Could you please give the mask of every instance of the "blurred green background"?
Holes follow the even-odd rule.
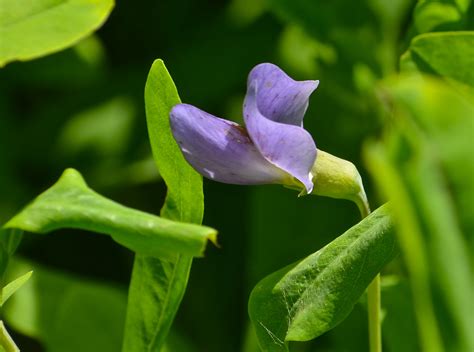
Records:
[[[415,2],[407,0],[384,0],[321,2],[272,0],[194,1],[144,0],[139,2],[119,1],[102,29],[69,49],[31,62],[9,64],[0,71],[0,222],[4,222],[35,196],[52,184],[67,166],[79,169],[92,188],[110,198],[137,209],[158,213],[167,192],[152,162],[146,127],[143,92],[148,71],[155,57],[164,60],[183,100],[218,116],[240,122],[247,74],[259,62],[274,62],[296,79],[320,79],[320,86],[312,96],[304,124],[321,149],[354,162],[361,172],[372,207],[376,208],[383,200],[375,191],[361,158],[363,140],[379,134],[383,123],[381,106],[374,86],[376,81],[397,72],[399,57],[407,48],[410,39],[422,30],[411,21]],[[247,300],[253,286],[266,275],[319,249],[358,221],[358,209],[349,202],[313,197],[297,198],[297,193],[277,186],[248,187],[220,184],[205,180],[205,223],[219,230],[221,248],[210,247],[205,258],[195,260],[187,291],[173,327],[169,351],[253,351],[248,331]],[[21,272],[31,267],[35,269],[36,287],[17,292],[30,306],[9,309],[17,315],[7,317],[14,338],[24,351],[73,351],[70,346],[87,342],[97,351],[118,351],[120,347],[128,284],[134,255],[107,237],[68,229],[49,236],[26,235],[19,249],[14,269]],[[418,351],[416,336],[405,346],[400,336],[415,335],[408,285],[399,279],[385,282],[384,299],[387,305],[394,304],[398,310],[385,322],[390,328],[385,341],[389,351]],[[367,351],[366,314],[363,299],[348,319],[338,327],[309,344],[295,344],[295,351]],[[400,263],[396,262],[387,269],[388,274],[405,272]],[[459,21],[451,25],[455,29],[466,24]],[[81,337],[73,333],[82,329]]]

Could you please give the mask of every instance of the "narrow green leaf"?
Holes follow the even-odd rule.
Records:
[[[166,260],[160,257],[137,255],[135,259],[130,287],[125,336],[122,352],[160,351],[164,343],[185,291],[193,258],[187,255],[178,255],[172,260]],[[168,188],[165,204],[161,210],[161,215],[170,219],[201,224],[204,206],[202,186],[202,178],[184,159],[181,152],[172,135],[169,123],[169,113],[172,107],[180,102],[177,90],[162,60],[156,60],[153,64],[149,73],[145,89],[145,100],[148,129],[153,155],[160,173]]]
[[[16,345],[6,329],[4,324],[3,321],[0,321],[0,352],[4,351],[7,352],[20,352],[19,348]]]
[[[277,271],[261,281],[252,291],[249,302],[249,313],[263,351],[288,351],[288,341],[308,341],[333,328],[346,318],[368,285],[385,264],[392,260],[398,252],[393,231],[393,227],[388,207],[384,206],[375,211],[368,217],[320,250],[299,262]]]
[[[388,193],[388,187],[392,189],[390,199],[395,206],[394,215],[398,222],[397,224],[399,237],[400,246],[405,255],[404,259],[410,272],[412,284],[414,304],[416,308],[418,329],[422,347],[422,351],[429,352],[442,352],[441,340],[437,323],[434,315],[432,298],[429,291],[428,270],[426,256],[426,246],[422,239],[421,231],[414,215],[413,205],[410,201],[409,196],[401,180],[397,174],[397,169],[388,162],[384,149],[380,145],[372,144],[367,152],[368,165],[372,172],[377,174],[377,179],[386,179],[378,185],[384,193]]]
[[[172,107],[181,102],[176,88],[162,60],[156,60],[150,70],[145,89],[145,99],[148,131],[152,150],[157,166],[168,188],[167,198],[161,210],[161,215],[171,219],[195,223],[201,223],[204,210],[204,198],[202,188],[202,178],[185,160],[171,132],[169,118],[169,113]]]
[[[461,31],[457,32],[446,32],[428,33],[417,36],[412,41],[409,50],[409,54],[405,54],[405,58],[409,55],[411,60],[419,71],[438,75],[461,82],[474,87],[474,31]]]
[[[3,279],[3,275],[8,265],[10,258],[16,250],[21,241],[22,237],[23,231],[16,229],[4,229],[0,228],[0,279]]]
[[[24,61],[29,60],[62,50],[74,44],[91,33],[103,24],[114,6],[114,0],[37,0],[33,2],[26,0],[0,0],[0,67],[12,61],[19,60]]]
[[[9,298],[28,281],[31,276],[33,272],[34,271],[29,271],[8,284],[1,289],[0,296],[0,307],[2,307]]]
[[[5,224],[3,228],[16,228],[31,232],[46,233],[61,228],[76,228],[88,230],[110,235],[115,241],[132,250],[139,253],[170,258],[174,258],[178,252],[193,256],[202,256],[208,240],[215,241],[216,231],[212,229],[192,224],[179,223],[120,205],[98,194],[89,188],[80,174],[75,169],[67,169],[56,184],[39,196],[18,214]]]
[[[441,81],[426,77],[400,77],[385,83],[385,99],[390,99],[396,117],[383,142],[371,144],[367,150],[368,165],[380,189],[390,198],[393,205],[393,213],[398,225],[398,235],[410,278],[421,343],[423,351],[465,351],[474,349],[474,337],[470,315],[465,313],[473,308],[470,292],[472,292],[472,260],[469,256],[469,248],[473,246],[472,240],[473,222],[471,208],[474,195],[474,156],[472,152],[472,113],[474,109],[474,97],[467,91],[460,93]]]

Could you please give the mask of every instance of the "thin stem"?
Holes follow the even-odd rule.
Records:
[[[381,306],[380,274],[377,274],[373,281],[369,285],[367,293],[368,297],[368,309],[369,331],[369,342],[370,352],[382,352],[382,343],[381,320],[380,318]],[[358,207],[362,218],[367,217],[370,213],[370,209],[365,192],[362,190],[358,195],[356,199],[354,200]]]
[[[368,307],[369,329],[369,344],[371,352],[382,352],[382,336],[380,319],[381,303],[380,278],[380,274],[378,274],[371,283],[368,288],[367,294],[368,296]]]

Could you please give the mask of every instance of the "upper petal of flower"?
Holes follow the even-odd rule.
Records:
[[[287,183],[291,177],[286,173],[266,160],[258,151],[244,128],[233,122],[216,117],[188,104],[178,104],[170,111],[170,121],[172,132],[186,159],[199,173],[208,178],[221,182],[235,184],[252,184]]]
[[[257,103],[260,113],[272,121],[299,126],[303,125],[303,118],[308,106],[308,98],[317,87],[320,81],[307,80],[309,81],[296,81],[291,78],[276,65],[268,63],[263,63],[254,67],[250,73],[248,79],[247,85],[249,88],[252,82],[256,82],[258,87],[257,98]]]
[[[268,118],[261,113],[257,105],[258,89],[258,81],[253,81],[248,88],[244,103],[244,118],[248,133],[251,139],[263,157],[273,164],[291,175],[304,185],[308,194],[312,192],[313,186],[311,170],[316,158],[316,146],[310,134],[301,127],[274,121]]]

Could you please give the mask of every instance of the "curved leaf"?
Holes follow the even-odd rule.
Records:
[[[189,224],[179,223],[123,206],[100,195],[89,188],[80,174],[75,169],[67,169],[56,184],[39,196],[18,214],[5,224],[3,228],[16,228],[31,232],[46,233],[61,228],[76,228],[88,230],[110,235],[115,241],[136,252],[144,254],[173,258],[179,253],[194,256],[202,256],[208,240],[215,241],[216,231],[210,228]]]
[[[249,313],[256,331],[262,351],[288,351],[288,341],[306,341],[314,338],[333,328],[346,318],[366,288],[383,266],[393,259],[398,252],[393,231],[393,226],[387,206],[380,208],[358,224],[317,252],[302,260],[270,275],[257,284],[251,294],[249,302]]]
[[[37,0],[33,2],[26,0],[7,1],[3,0],[0,3],[0,67],[14,60],[26,61],[64,49],[74,44],[91,33],[103,24],[114,6],[114,0]]]

